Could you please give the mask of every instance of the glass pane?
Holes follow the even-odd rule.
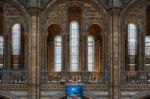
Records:
[[[137,44],[137,34],[136,25],[134,24],[129,24],[128,27],[128,55],[136,55],[136,52],[137,48],[136,50]]]
[[[71,71],[75,71],[74,72],[78,71],[78,64],[73,64],[72,62],[71,67]]]
[[[70,70],[73,71],[78,71],[78,67],[79,61],[78,63],[79,57],[79,51],[78,53],[79,47],[79,27],[78,29],[79,25],[78,27],[78,22],[74,21],[70,23],[70,67],[71,65]]]
[[[71,22],[71,30],[78,30],[78,23],[76,21],[72,21],[74,22]]]
[[[94,72],[93,66],[94,65],[89,63],[88,66],[88,71],[92,72],[93,70]]]
[[[3,43],[3,38],[4,37],[0,36],[0,54],[3,55],[3,47],[4,41]]]
[[[150,57],[150,36],[145,36],[145,55],[147,58]]]
[[[146,36],[145,38],[145,42],[150,42],[150,36]]]
[[[61,36],[56,36],[55,39],[55,43],[54,41],[55,45],[55,49],[54,47],[55,54],[54,55],[55,59],[54,57],[55,61],[54,59],[55,65],[55,70],[56,72],[60,72],[61,70],[62,62],[61,58],[62,60],[61,56],[62,58],[62,44],[61,40],[62,42]]]
[[[20,49],[21,35],[21,28],[20,24],[15,24],[12,28],[12,54],[15,55],[20,55]]]
[[[94,72],[94,40],[93,36],[88,36],[88,43],[87,41],[88,45],[88,71],[92,72],[93,70]]]

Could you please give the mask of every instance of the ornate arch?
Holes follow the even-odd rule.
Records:
[[[142,6],[143,4],[146,5],[149,3],[150,5],[150,1],[148,0],[134,0],[130,1],[128,5],[122,10],[121,14],[120,18],[121,16],[121,26],[123,24],[127,17],[127,16],[132,9],[133,8],[137,7],[138,5]]]
[[[4,91],[0,90],[0,95],[11,99],[19,99],[19,98],[8,91]]]
[[[17,9],[24,13],[27,13],[27,11],[21,3],[17,0],[1,0],[1,2],[9,3],[9,4],[13,6]]]
[[[17,0],[1,0],[0,2],[9,4],[10,5],[20,12],[21,12],[21,17],[23,18],[23,22],[21,22],[22,26],[23,24],[24,30],[28,30],[28,22],[27,24],[28,20],[27,22],[29,15],[27,11],[23,5]],[[12,24],[9,25],[10,27],[6,32],[9,32],[11,27]]]
[[[147,4],[150,4],[150,1],[148,0],[131,0],[127,5],[122,11],[120,17],[121,34],[122,39],[123,37],[122,42],[122,48],[126,46],[127,30],[128,29],[127,26],[128,23],[134,23],[139,25],[140,24],[142,26],[144,26],[144,21],[143,19],[145,18],[141,17],[143,15],[142,10],[145,10],[143,9],[145,8],[141,9],[143,8],[141,7],[145,7]],[[138,28],[138,32],[141,33],[144,31],[140,28]],[[125,52],[125,49],[122,49],[122,52],[123,54],[121,55],[125,56],[127,54],[123,53],[124,52]],[[123,68],[124,71],[125,69],[125,65],[122,66]],[[126,57],[122,57],[124,58]],[[125,64],[125,60],[124,63]]]
[[[74,0],[77,2],[81,2],[86,3],[92,5],[96,9],[98,13],[101,13],[102,17],[104,20],[102,20],[102,23],[104,23],[104,27],[103,25],[104,30],[107,30],[107,17],[108,13],[107,10],[107,6],[102,3],[101,1],[97,0],[80,0],[78,1]],[[44,32],[46,29],[47,24],[45,23],[47,22],[49,13],[57,6],[60,4],[64,3],[67,1],[65,0],[52,0],[45,8],[42,13],[42,14],[41,18],[44,24],[43,25],[44,30],[43,28]]]

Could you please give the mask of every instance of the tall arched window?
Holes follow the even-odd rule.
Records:
[[[13,55],[20,55],[20,49],[21,35],[21,28],[20,24],[15,24],[12,29],[12,51]]]
[[[0,36],[0,69],[4,68],[3,67],[3,63],[4,59],[3,61],[4,48],[4,41],[3,36]]]
[[[150,66],[150,60],[149,62],[150,58],[150,36],[148,35],[146,36],[145,37],[145,64],[144,62],[145,66]]]
[[[128,27],[128,49],[129,47],[128,51],[128,55],[136,55],[136,51],[137,41],[137,34],[136,25],[132,24],[129,24]]]
[[[78,71],[79,69],[79,25],[77,21],[72,21],[70,24],[70,71]]]
[[[14,69],[18,69],[19,65],[20,56],[21,52],[20,54],[21,49],[20,45],[21,47],[21,26],[18,22],[17,24],[14,24],[12,28],[12,61],[13,67]]]
[[[145,56],[146,58],[150,58],[150,36],[145,36]]]
[[[54,52],[55,50],[54,57],[54,63],[55,61],[54,65],[55,63],[55,67],[54,67],[56,72],[60,72],[62,67],[62,40],[61,36],[56,36],[55,39],[54,44],[55,42]]]
[[[93,36],[88,36],[87,42],[88,48],[87,47],[88,53],[87,52],[88,56],[88,71],[92,72],[93,71],[95,70],[94,61],[94,40]]]
[[[134,66],[137,64],[135,62],[136,58],[135,60],[137,53],[137,29],[135,24],[128,24],[128,49],[129,63],[128,61],[129,67],[136,68],[131,66]]]

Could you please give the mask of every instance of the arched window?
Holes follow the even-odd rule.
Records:
[[[136,25],[132,24],[129,24],[128,27],[128,55],[136,55],[137,41],[137,32]]]
[[[79,69],[79,26],[78,22],[74,21],[73,20],[70,24],[70,71],[78,71]]]
[[[20,64],[19,65],[20,58],[21,52],[20,54],[21,48],[21,26],[18,22],[17,24],[14,24],[12,28],[12,59],[13,69],[18,69],[18,68]]]
[[[3,36],[0,36],[0,69],[4,68],[3,67],[3,63],[4,59],[3,61],[4,48],[4,41]]]
[[[148,66],[149,68],[150,64],[150,60],[149,62],[150,58],[150,36],[148,35],[146,35],[145,38],[145,61],[144,62],[145,66]]]
[[[62,67],[62,40],[61,36],[56,36],[55,39],[54,44],[55,42],[54,52],[55,50],[54,57],[55,71],[58,72],[60,72]]]
[[[146,58],[150,58],[150,36],[145,36],[145,56]]]
[[[88,53],[87,52],[88,56],[88,71],[92,72],[93,71],[95,70],[94,61],[94,40],[93,36],[88,36],[87,42],[88,48],[87,47]]]
[[[128,24],[128,65],[130,69],[135,69],[136,63],[137,48],[137,28],[135,24]]]
[[[20,55],[20,49],[21,35],[21,28],[20,24],[15,24],[12,29],[12,51],[13,55]]]

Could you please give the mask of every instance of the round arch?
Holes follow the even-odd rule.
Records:
[[[20,11],[24,13],[27,13],[27,11],[21,3],[17,0],[1,0],[0,2],[4,2],[10,4],[11,5]]]
[[[50,25],[49,26],[47,30],[48,34],[47,37],[48,35],[48,37],[53,39],[54,37],[55,36],[59,34],[61,34],[61,29],[60,25],[56,24],[52,24]]]
[[[102,22],[104,25],[102,25],[104,30],[106,31],[107,29],[107,21],[108,23],[107,19],[108,21],[107,17],[108,13],[107,8],[108,8],[105,4],[98,0],[83,0],[75,1],[77,0],[74,1],[74,0],[70,2],[73,2],[86,3],[93,6],[97,11],[99,14],[100,12],[100,16],[101,14],[103,19]],[[66,0],[54,0],[50,2],[45,8],[42,13],[41,20],[42,18],[42,22],[43,20],[45,24],[44,25],[43,30],[45,31],[46,30],[47,26],[47,22],[49,13],[53,10],[55,10],[53,9],[57,7],[56,6],[60,5],[58,4],[66,3]],[[44,28],[45,26],[46,28]],[[69,0],[68,1],[69,3]]]
[[[94,5],[96,7],[98,11],[105,12],[107,8],[108,7],[101,2],[102,1],[96,0],[81,0],[78,2],[82,1],[80,2],[86,2],[86,3]],[[56,7],[53,6],[56,6],[62,3],[66,2],[66,0],[52,0],[47,6],[44,10],[43,14],[46,15],[44,14],[49,14],[50,11],[49,10]],[[75,0],[75,1],[76,1],[77,0]]]
[[[88,31],[91,33],[101,33],[102,31],[101,30],[101,26],[98,24],[93,23],[95,24],[90,24],[89,27]],[[96,35],[102,35],[100,34],[93,34]]]
[[[0,90],[0,96],[1,96],[5,97],[9,99],[19,99],[19,98],[8,91],[4,91]]]
[[[142,6],[143,4],[147,5],[149,1],[149,5],[150,3],[150,1],[148,0],[133,0],[131,1],[130,1],[128,5],[122,10],[121,14],[120,18],[121,16],[121,21],[120,21],[122,25],[125,19],[126,21],[126,18],[128,14],[130,11],[131,9],[132,11],[132,8],[137,6],[140,5]]]
[[[9,24],[9,27],[7,31],[4,32],[10,32],[11,26],[16,23],[21,23],[23,26],[25,31],[26,30],[28,30],[28,22],[27,24],[28,20],[27,22],[29,14],[28,13],[24,6],[17,0],[1,0],[0,3],[4,3],[8,4],[14,8],[18,11],[22,13],[20,14],[23,19],[23,22],[17,22],[19,21],[15,22],[15,20],[13,23]],[[27,32],[28,31],[26,31],[26,32]]]
[[[57,24],[50,24],[47,30],[48,30],[49,33],[53,32],[56,33],[60,33],[61,31],[61,27]]]
[[[123,8],[120,16],[120,26],[121,36],[123,39],[121,40],[122,44],[121,46],[122,48],[121,52],[123,57],[121,58],[126,61],[123,62],[124,66],[123,64],[121,68],[122,71],[127,70],[128,70],[127,63],[126,59],[127,60],[129,60],[125,57],[123,56],[126,56],[128,52],[127,51],[127,50],[123,48],[126,47],[126,49],[128,45],[127,45],[128,29],[128,24],[135,24],[137,25],[137,30],[139,34],[142,33],[144,33],[144,29],[143,31],[144,28],[139,28],[138,26],[142,26],[144,27],[144,18],[140,16],[145,15],[141,12],[145,9],[144,7],[149,3],[150,5],[150,1],[148,0],[132,0],[126,5],[127,6]],[[137,71],[139,68],[138,66]],[[136,14],[133,13],[136,12]],[[124,77],[123,79],[125,79]]]

